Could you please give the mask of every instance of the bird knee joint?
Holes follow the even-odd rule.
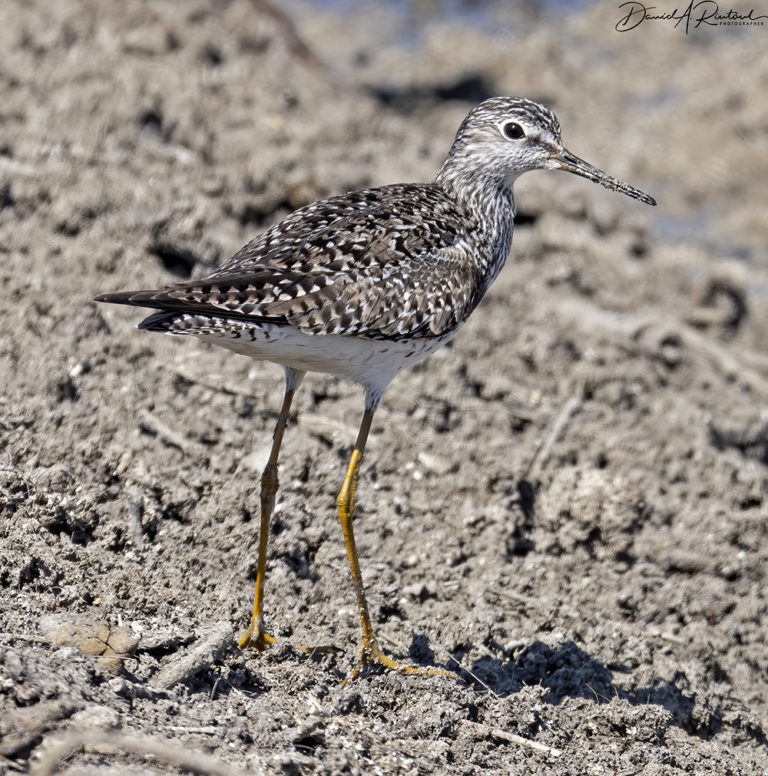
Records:
[[[261,478],[261,486],[262,492],[268,493],[272,495],[276,494],[279,485],[278,476],[278,470],[276,464],[269,463],[265,468]]]

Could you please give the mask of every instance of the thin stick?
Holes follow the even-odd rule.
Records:
[[[559,757],[563,754],[562,750],[552,747],[530,739],[525,738],[517,734],[507,732],[497,728],[490,729],[490,735],[520,746],[524,746],[552,757]]]
[[[467,723],[481,730],[483,734],[506,742],[515,744],[519,746],[523,746],[551,757],[559,757],[563,754],[562,750],[555,748],[510,732],[505,731],[499,728],[492,728],[486,724],[466,720]]]
[[[257,11],[270,20],[277,36],[283,40],[291,54],[297,58],[302,64],[316,71],[327,72],[327,66],[304,41],[299,35],[293,22],[287,14],[268,0],[252,0],[253,5]]]
[[[464,671],[472,677],[475,681],[486,689],[493,696],[498,699],[500,696],[488,685],[484,682],[473,672],[467,668],[462,665],[453,655],[449,654],[449,659],[456,663],[462,671]]]
[[[50,644],[49,640],[45,638],[33,635],[20,634],[5,632],[0,633],[0,640],[4,641],[8,640],[30,642],[28,643],[46,644]]]
[[[563,406],[552,424],[546,437],[541,441],[521,479],[530,481],[544,466],[548,458],[552,446],[572,416],[581,407],[582,399],[573,395]]]
[[[151,680],[151,686],[160,689],[168,689],[174,685],[186,680],[201,670],[210,666],[217,658],[219,654],[234,645],[234,630],[231,623],[223,621],[213,626],[206,636],[188,652],[168,665],[163,666]]]
[[[185,453],[189,453],[193,451],[195,447],[194,443],[187,440],[182,435],[171,428],[161,420],[151,413],[144,411],[139,415],[139,424],[150,432],[154,433],[157,437],[167,444],[176,447]]]
[[[402,652],[405,651],[401,643],[392,638],[385,633],[380,633],[380,637],[391,646],[398,650]]]
[[[202,376],[194,374],[181,367],[177,367],[174,373],[185,382],[211,390],[218,393],[241,397],[254,401],[258,399],[254,392],[223,382],[217,382],[214,378],[217,376]],[[277,413],[271,409],[263,409],[259,410],[262,415],[276,417]]]
[[[726,348],[708,336],[673,318],[659,319],[657,314],[637,315],[627,315],[611,312],[580,300],[570,299],[558,299],[553,311],[566,325],[608,333],[614,341],[624,342],[627,347],[642,348],[650,355],[658,355],[660,339],[671,335],[675,336],[698,357],[704,358],[716,367],[720,373],[764,397],[768,397],[768,380],[759,370],[766,368],[765,359],[750,351],[744,352],[730,344]]]
[[[32,767],[30,773],[34,776],[52,776],[60,770],[60,763],[77,752],[93,748],[104,748],[105,752],[110,754],[119,750],[134,755],[154,757],[171,765],[190,771],[208,776],[254,776],[253,771],[246,771],[222,762],[203,753],[191,750],[187,747],[142,736],[134,736],[106,730],[95,732],[79,731],[54,744],[41,753],[40,759]]]

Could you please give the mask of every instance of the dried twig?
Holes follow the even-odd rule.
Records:
[[[51,642],[47,639],[39,636],[26,634],[21,634],[6,632],[2,632],[0,635],[0,641],[21,641],[31,643],[44,644],[48,644]]]
[[[487,684],[478,677],[474,672],[462,665],[460,661],[452,655],[450,653],[447,657],[459,666],[460,670],[465,672],[471,676],[476,682],[487,690],[493,696],[498,699],[500,696]]]
[[[328,417],[310,413],[303,413],[298,416],[296,424],[300,430],[329,443],[348,440],[354,437],[354,430],[343,423]]]
[[[94,732],[79,731],[46,748],[30,771],[32,776],[52,776],[58,772],[63,761],[77,752],[89,749],[97,749],[106,754],[113,754],[120,751],[139,756],[150,756],[176,767],[208,776],[254,776],[254,771],[246,771],[218,760],[203,753],[191,750],[187,747],[143,736],[129,735],[114,731],[105,730]],[[259,771],[264,772],[263,766]]]
[[[143,495],[138,491],[134,494],[129,494],[127,498],[127,505],[130,518],[130,531],[132,540],[136,545],[140,545],[144,543],[144,527],[142,522],[142,518],[144,510],[144,502]]]
[[[5,711],[3,722],[4,731],[0,743],[0,756],[12,756],[26,749],[38,740],[60,720],[68,718],[82,705],[78,699],[70,698],[63,698],[54,700],[45,700],[27,707]]]
[[[730,347],[726,348],[705,335],[687,327],[681,325],[679,331],[681,338],[685,345],[698,352],[712,363],[723,373],[728,377],[746,386],[764,397],[768,397],[768,380],[755,370],[747,366],[747,362],[760,364],[761,360],[757,354],[739,353],[738,349]]]
[[[314,70],[325,73],[328,69],[326,64],[315,54],[299,35],[293,22],[287,14],[268,0],[252,0],[252,4],[259,13],[271,21],[276,35],[283,40],[291,54],[297,58],[302,64]]]
[[[204,735],[221,735],[222,731],[222,728],[213,726],[200,726],[196,727],[192,726],[176,725],[172,725],[170,726],[164,726],[163,730],[170,732],[177,733],[195,734]]]
[[[176,660],[160,669],[151,680],[151,685],[156,688],[163,689],[168,689],[174,685],[186,680],[198,672],[214,663],[220,653],[233,645],[234,629],[230,622],[223,621],[216,624],[201,641],[196,644],[192,650],[184,654]]]
[[[581,407],[582,401],[581,397],[572,396],[563,406],[550,427],[549,432],[540,442],[528,466],[520,478],[529,481],[537,476],[544,467],[547,460],[552,446],[561,433],[563,429],[573,415]]]
[[[559,757],[563,754],[562,750],[541,743],[510,732],[505,731],[499,728],[493,728],[485,724],[466,720],[466,724],[472,725],[475,729],[479,729],[484,735],[520,746],[523,746],[551,757],[555,758]]]
[[[517,734],[509,733],[498,728],[494,728],[490,730],[490,735],[494,737],[520,746],[524,746],[552,757],[560,757],[562,754],[562,750],[523,737]]]
[[[765,358],[732,345],[724,346],[680,321],[671,318],[659,319],[657,315],[650,314],[643,316],[615,313],[577,299],[560,299],[555,307],[556,314],[569,325],[610,334],[616,339],[640,345],[650,353],[657,353],[660,342],[666,338],[675,337],[698,356],[706,359],[727,377],[738,382],[764,397],[768,397],[768,379],[757,370],[768,368]]]
[[[0,773],[4,767],[6,773],[16,772],[21,773],[27,772],[25,766],[16,761],[1,755],[0,756]]]
[[[165,443],[176,447],[185,453],[193,452],[195,448],[194,444],[175,431],[154,415],[144,410],[139,417],[139,422],[141,427],[154,434]]]
[[[253,400],[257,399],[253,392],[226,382],[222,379],[216,379],[217,375],[200,375],[194,374],[184,368],[180,367],[175,369],[175,374],[185,382],[194,385],[198,385],[218,393],[221,393]],[[268,410],[263,413],[273,416],[277,416],[277,412],[273,410]]]

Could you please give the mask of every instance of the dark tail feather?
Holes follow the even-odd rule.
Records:
[[[178,318],[178,314],[162,309],[162,302],[154,297],[158,292],[148,291],[128,291],[126,292],[113,292],[102,294],[94,297],[94,301],[143,307],[157,307],[159,311],[147,317],[137,325],[139,329],[165,333],[169,331],[174,321]]]
[[[254,324],[268,322],[274,324],[288,323],[285,318],[278,316],[268,317],[251,315],[229,310],[222,306],[193,298],[177,296],[173,293],[184,289],[182,284],[158,290],[114,292],[102,294],[94,297],[94,301],[134,306],[155,309],[159,311],[145,319],[137,328],[166,332],[173,320],[184,314],[194,314],[217,318],[245,320]]]
[[[139,323],[137,328],[141,330],[146,330],[156,332],[167,333],[178,318],[178,313],[173,313],[160,311],[152,314]]]

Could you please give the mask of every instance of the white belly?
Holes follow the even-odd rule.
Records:
[[[353,336],[306,334],[295,328],[265,324],[250,324],[240,320],[203,319],[199,316],[183,316],[168,333],[195,336],[202,340],[257,359],[271,361],[297,370],[327,373],[347,378],[367,387],[383,390],[398,372],[432,354],[452,338],[454,332],[439,338],[422,338],[405,341],[376,340]]]

